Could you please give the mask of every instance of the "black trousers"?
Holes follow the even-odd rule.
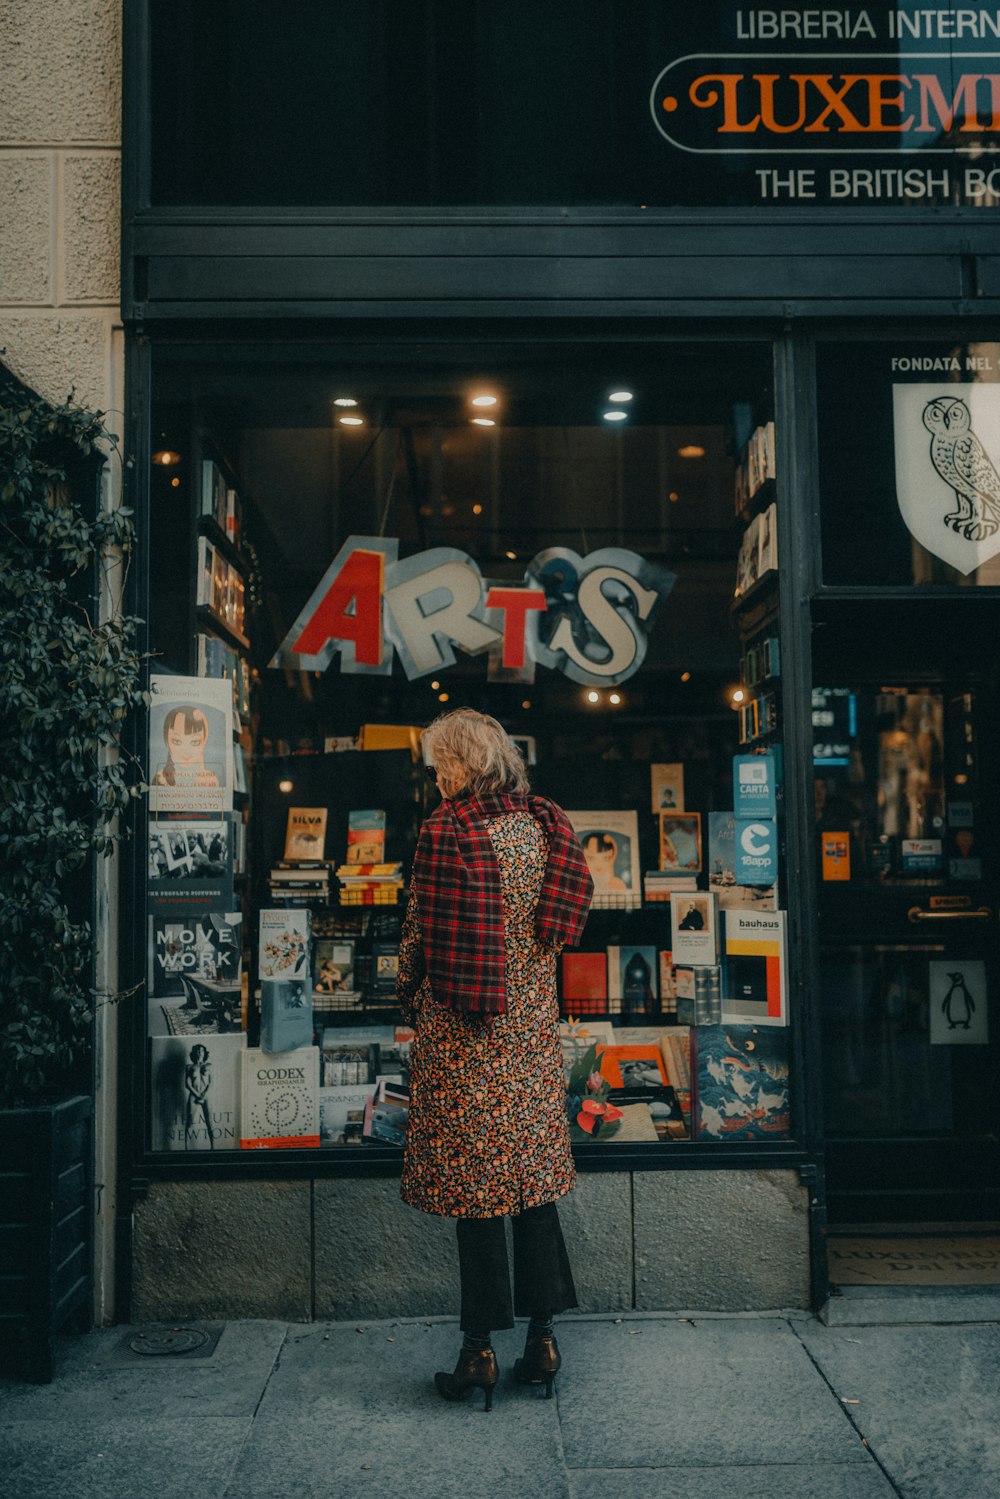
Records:
[[[488,1331],[512,1328],[516,1316],[554,1315],[577,1306],[575,1286],[555,1202],[524,1210],[512,1218],[514,1274],[514,1295],[512,1299],[504,1217],[483,1219],[463,1218],[456,1219],[461,1291],[461,1327],[463,1331]]]

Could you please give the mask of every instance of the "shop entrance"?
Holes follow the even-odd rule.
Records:
[[[1000,698],[995,651],[1000,607],[995,597],[938,598],[897,595],[893,600],[829,602],[814,607],[813,747],[819,906],[821,1024],[830,1223],[833,1227],[984,1228],[1000,1218],[997,1063],[998,909],[998,801]]]

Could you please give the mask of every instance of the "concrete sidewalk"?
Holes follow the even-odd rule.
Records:
[[[554,1401],[508,1382],[522,1331],[494,1338],[503,1371],[491,1414],[485,1415],[480,1395],[459,1406],[440,1401],[429,1376],[453,1366],[460,1336],[453,1320],[316,1324],[229,1323],[210,1356],[142,1358],[123,1351],[124,1327],[64,1339],[57,1379],[47,1388],[0,1381],[0,1493],[7,1499],[143,1499],[344,1499],[405,1493],[411,1499],[464,1499],[488,1493],[511,1499],[934,1499],[995,1499],[1000,1492],[1000,1319],[935,1324],[909,1320],[921,1307],[907,1297],[898,1323],[826,1326],[802,1312],[766,1315],[643,1314],[564,1317],[558,1327],[564,1362]]]

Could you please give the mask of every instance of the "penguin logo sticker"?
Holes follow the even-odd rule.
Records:
[[[983,960],[937,960],[929,963],[929,1015],[931,1044],[944,1045],[988,1044],[986,969]]]

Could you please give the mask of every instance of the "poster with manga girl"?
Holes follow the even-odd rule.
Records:
[[[225,680],[153,674],[150,679],[151,698],[149,756],[150,808],[151,812],[177,812],[218,813],[232,810],[234,781],[232,688]]]

